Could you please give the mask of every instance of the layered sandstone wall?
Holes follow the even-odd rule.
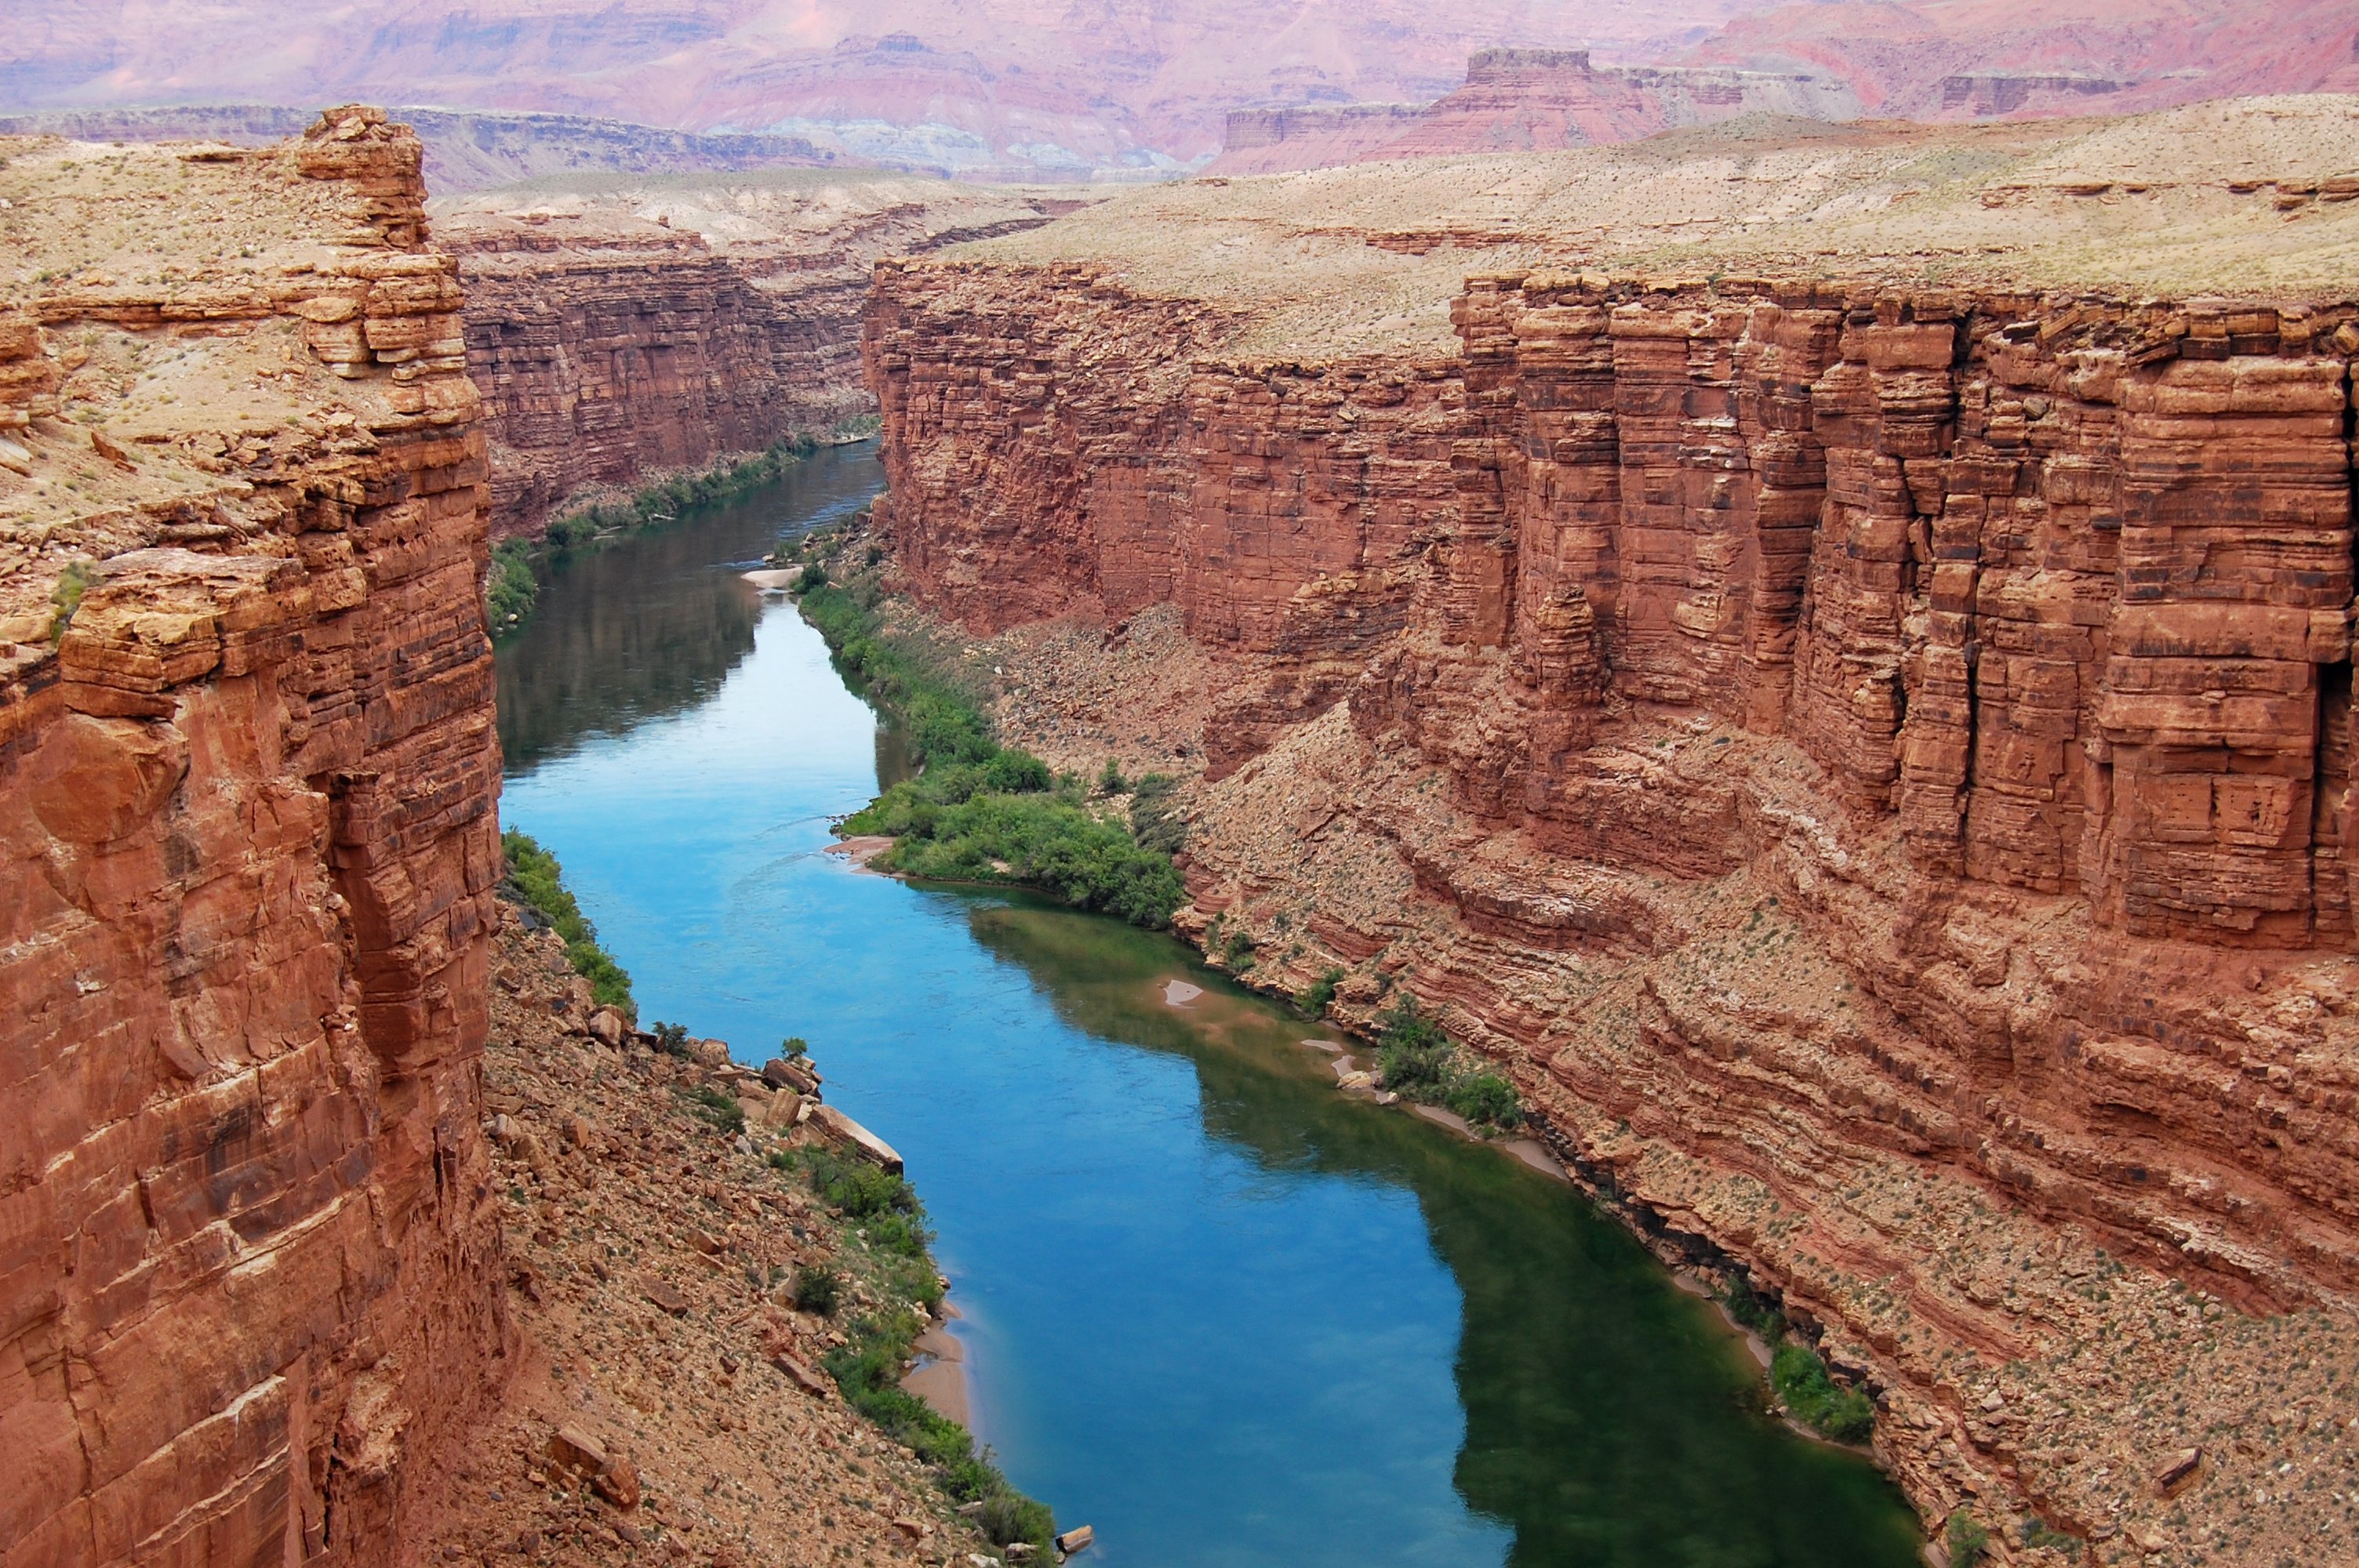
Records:
[[[480,1087],[499,774],[484,613],[485,449],[465,367],[456,264],[425,244],[419,143],[374,111],[337,110],[298,144],[250,151],[7,143],[11,239],[60,265],[10,288],[10,471],[0,472],[0,1563],[398,1562],[438,1454],[502,1382],[509,1336]]]
[[[891,486],[878,515],[914,599],[994,643],[1020,688],[1006,720],[1068,766],[1128,752],[1155,719],[1125,704],[1060,708],[1055,688],[1170,614],[1177,641],[1156,645],[1206,698],[1180,751],[1201,750],[1183,929],[1220,919],[1256,936],[1257,980],[1294,989],[1341,966],[1345,1016],[1364,1021],[1397,981],[1507,1067],[1571,1157],[1675,1237],[1734,1256],[1881,1396],[1879,1447],[1926,1513],[2027,1507],[2104,1548],[2238,1513],[2262,1463],[2309,1461],[2283,1433],[2359,1415],[2354,1390],[2299,1372],[2320,1344],[2359,1345],[2359,983],[2350,913],[2353,381],[2359,306],[2141,300],[1978,288],[1525,271],[1473,277],[1452,307],[1456,355],[1238,356],[1220,305],[1132,293],[1110,265],[880,266],[866,340]],[[2212,1544],[2224,1561],[2267,1561],[2277,1526],[2238,1519]],[[2205,1450],[2198,1490],[2168,1498],[2151,1479],[2159,1455]],[[1065,640],[1035,624],[1061,616],[1105,630]]]
[[[873,406],[861,385],[857,339],[868,265],[877,257],[1032,227],[1080,203],[1018,191],[980,191],[899,175],[807,176],[795,171],[595,186],[576,192],[539,186],[479,194],[437,211],[436,238],[461,259],[470,369],[484,401],[491,449],[494,535],[536,533],[571,499],[603,487],[631,488],[655,475],[758,450],[792,433],[821,435]]]

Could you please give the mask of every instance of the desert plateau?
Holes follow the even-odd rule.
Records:
[[[125,1565],[1268,1565],[2282,1568],[2359,1563],[2359,33],[2349,7],[2281,0],[1360,6],[681,3],[155,6],[0,5],[0,1568]]]

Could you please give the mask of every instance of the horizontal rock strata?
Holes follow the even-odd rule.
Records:
[[[491,450],[494,535],[537,533],[568,502],[602,487],[629,489],[653,476],[762,449],[790,433],[824,434],[847,417],[871,411],[857,368],[860,304],[874,259],[1038,224],[1075,201],[1048,202],[1024,193],[976,192],[912,177],[806,176],[795,171],[762,171],[732,182],[660,181],[572,196],[538,186],[478,194],[437,213],[436,238],[461,259],[470,371],[483,397]]]
[[[1236,354],[1232,303],[1133,289],[1111,261],[885,265],[867,323],[891,488],[878,517],[916,602],[983,635],[1008,673],[1007,726],[1071,767],[1140,753],[1158,708],[1101,693],[1138,637],[1196,687],[1188,930],[1218,917],[1256,939],[1256,980],[1295,989],[1341,966],[1343,1015],[1364,1022],[1396,979],[1507,1068],[1575,1160],[1680,1246],[1733,1255],[1881,1400],[1878,1447],[1926,1515],[2036,1513],[2114,1562],[2150,1541],[2251,1563],[2350,1527],[2343,1495],[2359,1393],[2334,1366],[2359,1348],[2359,981],[2351,916],[2352,395],[2359,308],[1732,276],[1663,277],[1526,268],[1471,277],[1451,308],[1457,353]],[[2190,1445],[2205,1457],[2165,1496],[2155,1465]],[[2009,1537],[2007,1561],[2061,1562]]]
[[[336,110],[293,145],[251,151],[6,143],[9,238],[51,268],[0,286],[0,384],[10,423],[0,484],[0,1563],[397,1562],[432,1460],[502,1380],[509,1339],[479,1084],[499,773],[483,608],[485,462],[451,257],[425,247],[419,143],[372,111]]]

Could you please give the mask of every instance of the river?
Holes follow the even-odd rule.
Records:
[[[978,1431],[1016,1484],[1098,1532],[1092,1556],[1109,1567],[1521,1564],[1521,1568],[1907,1568],[1918,1560],[1914,1518],[1891,1486],[1861,1458],[1802,1440],[1756,1412],[1755,1366],[1715,1315],[1571,1188],[1416,1119],[1338,1095],[1308,1026],[1201,968],[1180,943],[1021,897],[903,884],[826,856],[829,817],[864,804],[897,760],[891,735],[843,683],[790,604],[758,595],[734,574],[789,531],[856,512],[882,482],[871,448],[829,450],[761,494],[558,563],[532,620],[499,651],[506,820],[542,840],[633,979],[643,1019],[676,1020],[759,1063],[788,1033],[808,1038],[835,1101],[898,1147],[929,1210],[965,1348]],[[1161,1000],[1173,977],[1206,991],[1186,1010]]]

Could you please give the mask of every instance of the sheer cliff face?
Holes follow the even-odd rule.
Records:
[[[1094,765],[1158,721],[1150,700],[1059,704],[1058,683],[1177,617],[1164,656],[1201,694],[1185,929],[1219,918],[1256,938],[1256,980],[1296,989],[1341,967],[1345,1016],[1364,1022],[1397,980],[1511,1072],[1571,1154],[1680,1246],[1724,1248],[1881,1392],[1880,1447],[1930,1519],[2010,1498],[2084,1537],[2222,1524],[2222,1561],[2256,1561],[2332,1518],[2257,1522],[2242,1509],[2262,1464],[2231,1438],[2256,1409],[2286,1429],[2359,1415],[2351,1388],[2295,1371],[2326,1341],[2359,1348],[2359,1032],[2351,910],[2352,375],[2359,308],[2343,302],[2142,301],[1992,287],[1824,283],[1770,272],[1642,276],[1525,267],[1469,277],[1451,307],[1458,351],[1276,352],[1321,308],[1349,341],[1351,301],[1143,292],[1168,254],[1141,240],[1128,255],[882,266],[866,337],[891,483],[882,520],[913,597],[993,643],[1015,687],[1006,719],[1066,765]],[[2151,1472],[2186,1446],[2206,1449],[2195,1491],[2167,1501]],[[1029,624],[1056,616],[1105,628],[1077,639]]]
[[[8,419],[0,482],[0,1562],[394,1562],[438,1449],[499,1382],[507,1334],[478,1087],[491,889],[498,874],[491,662],[478,596],[484,555],[484,452],[463,357],[455,265],[423,244],[418,143],[372,112],[341,110],[290,146],[249,152],[7,143],[11,237],[51,268],[2,286],[0,388]]]
[[[491,448],[494,535],[537,534],[565,503],[604,487],[630,488],[655,474],[757,450],[793,432],[823,434],[847,416],[869,411],[858,368],[860,304],[874,259],[1036,225],[1077,203],[897,175],[818,175],[772,169],[742,176],[602,182],[577,192],[552,182],[473,196],[437,211],[435,237],[462,260],[470,369],[483,397]]]

